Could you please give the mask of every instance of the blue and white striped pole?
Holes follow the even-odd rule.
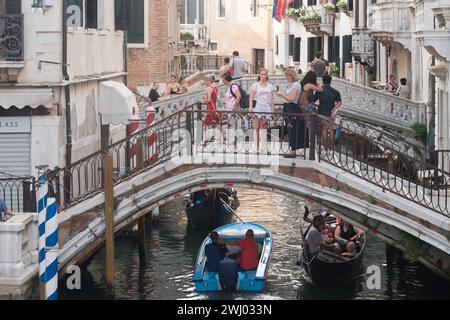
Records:
[[[38,175],[38,181],[36,194],[38,213],[38,230],[39,238],[38,242],[39,258],[39,282],[41,286],[44,286],[46,282],[46,272],[45,258],[46,254],[45,247],[45,229],[46,215],[48,192],[48,185],[46,179],[46,175],[45,170],[39,168]],[[45,297],[41,295],[41,299],[44,299]]]
[[[46,300],[57,300],[58,278],[58,218],[56,204],[56,199],[52,197],[49,197],[47,202],[46,219],[45,229],[46,233],[45,246],[46,251],[45,262],[46,268],[45,272],[46,278]]]

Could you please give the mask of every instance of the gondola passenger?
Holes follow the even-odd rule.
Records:
[[[340,224],[336,228],[335,233],[335,237],[336,241],[339,245],[342,253],[343,252],[351,253],[355,251],[357,247],[357,243],[361,240],[364,234],[364,231],[352,225],[343,219]]]
[[[339,254],[340,252],[338,247],[333,244],[326,243],[324,239],[322,234],[322,230],[325,224],[324,221],[324,217],[320,215],[316,215],[312,221],[312,225],[306,237],[307,246],[308,252],[312,255],[318,254],[321,249],[333,252]]]

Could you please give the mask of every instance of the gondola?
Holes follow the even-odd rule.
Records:
[[[236,291],[245,291],[258,292],[263,290],[272,254],[272,249],[273,243],[271,233],[264,227],[255,223],[243,222],[225,225],[214,230],[219,234],[220,240],[225,242],[238,241],[243,239],[247,230],[251,228],[254,232],[254,239],[257,241],[259,249],[259,263],[257,269],[249,271],[238,271]],[[203,242],[198,253],[194,271],[193,281],[197,291],[201,292],[216,291],[221,291],[222,288],[218,272],[208,271],[206,267],[205,246],[212,241],[208,235]],[[239,246],[234,246],[227,245],[230,257],[239,251]]]
[[[321,286],[324,285],[332,285],[346,283],[350,282],[360,276],[366,241],[366,236],[364,235],[359,243],[355,252],[347,256],[336,254],[322,249],[317,255],[310,255],[306,241],[306,236],[312,226],[311,224],[303,235],[303,248],[301,258],[299,263],[303,268],[307,276],[307,280],[315,285]],[[328,227],[334,230],[337,227],[336,218],[325,211],[320,214],[326,218],[325,222]]]
[[[213,189],[200,190],[192,193],[187,200],[185,212],[186,211],[188,222],[188,227],[202,229],[212,229],[233,222],[233,217],[232,210],[236,210],[239,205],[239,201],[237,197],[237,192],[232,188],[219,188]]]

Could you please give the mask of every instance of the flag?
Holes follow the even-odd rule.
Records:
[[[276,12],[277,4],[278,0],[274,0],[273,9],[273,18],[276,19]]]
[[[286,0],[278,0],[276,8],[276,20],[280,21],[280,22],[285,18],[286,14]]]

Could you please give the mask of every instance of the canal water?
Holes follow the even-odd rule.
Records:
[[[193,269],[198,249],[206,235],[205,232],[187,230],[183,201],[173,202],[161,208],[160,221],[148,226],[146,239],[147,259],[145,266],[140,266],[136,237],[118,237],[115,241],[115,296],[109,296],[104,285],[104,273],[105,249],[95,254],[87,268],[82,270],[81,290],[67,290],[65,277],[59,281],[60,299],[162,299],[166,300],[181,299],[234,299],[238,300],[263,299],[278,299],[297,300],[322,299],[450,299],[450,285],[424,267],[410,264],[387,266],[384,243],[369,234],[364,259],[365,269],[370,265],[378,265],[381,270],[381,290],[369,290],[366,285],[367,275],[363,275],[352,283],[343,287],[319,288],[311,285],[305,281],[303,272],[296,264],[300,254],[300,223],[303,213],[304,199],[253,189],[238,189],[238,196],[241,204],[237,212],[243,220],[259,223],[271,231],[274,239],[274,248],[267,281],[263,292],[254,294],[246,293],[225,294],[221,293],[197,293],[192,281]]]

